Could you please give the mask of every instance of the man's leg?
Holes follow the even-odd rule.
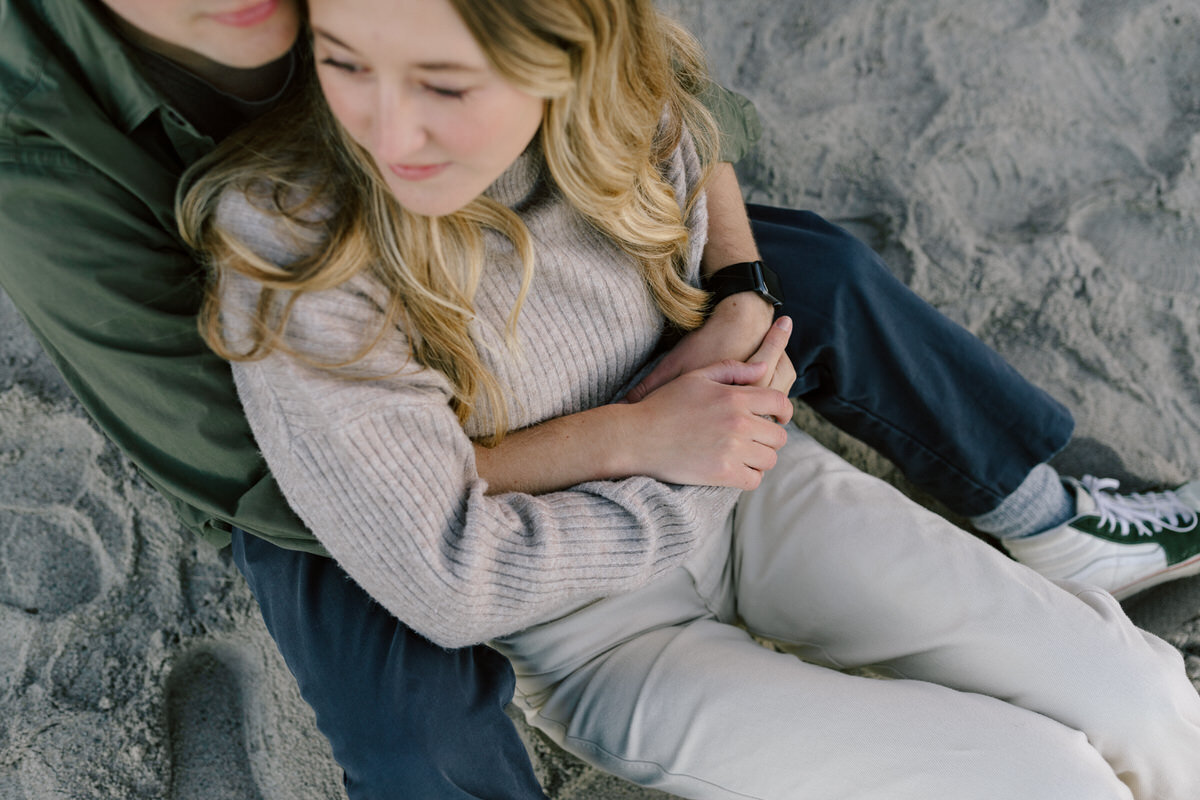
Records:
[[[1062,480],[1046,461],[1068,442],[1074,423],[1065,408],[1027,381],[973,335],[940,314],[895,279],[875,253],[841,229],[810,213],[749,205],[753,229],[762,252],[785,286],[784,312],[796,321],[788,350],[798,373],[795,392],[823,416],[891,459],[911,481],[972,521],[975,528],[998,537],[1014,557],[1050,578],[1095,583],[1121,599],[1165,581],[1200,574],[1200,480],[1168,492],[1121,495],[1116,481],[1092,478]]]
[[[414,633],[372,600],[330,559],[285,549],[235,529],[232,554],[258,602],[268,628],[298,682],[302,697],[314,708],[319,728],[330,740],[351,800],[395,800],[402,797],[441,800],[544,798],[516,729],[504,711],[513,689],[513,672],[505,659],[487,647],[446,651]]]
[[[1045,462],[1066,444],[1075,425],[1067,409],[1030,383],[976,337],[932,308],[893,276],[875,253],[842,229],[809,212],[748,205],[753,230],[763,257],[783,282],[785,297],[783,310],[795,323],[788,351],[798,374],[794,392],[828,420],[891,459],[913,483],[939,499],[957,513],[971,517],[990,511],[1017,489],[1035,467]]]

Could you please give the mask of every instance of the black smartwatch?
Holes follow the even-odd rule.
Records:
[[[701,279],[701,288],[711,293],[709,309],[715,308],[717,304],[730,295],[748,291],[754,292],[777,309],[781,307],[784,294],[776,274],[761,261],[754,261],[734,264],[723,268]]]

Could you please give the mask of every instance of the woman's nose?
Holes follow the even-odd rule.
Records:
[[[419,152],[428,141],[428,133],[419,106],[410,93],[400,89],[385,89],[381,93],[376,121],[376,148],[378,156],[383,163],[408,163],[408,159]]]

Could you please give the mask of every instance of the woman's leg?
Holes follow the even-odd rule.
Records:
[[[451,651],[432,644],[400,623],[367,595],[330,559],[284,549],[235,529],[233,540],[234,559],[257,599],[268,628],[298,682],[302,697],[315,709],[318,726],[331,742],[335,758],[344,770],[347,793],[352,800],[392,800],[417,797],[423,800],[544,799],[523,745],[504,709],[512,695],[512,669],[498,653],[483,647]]]
[[[995,699],[918,681],[880,680],[850,676],[763,648],[738,627],[704,619],[687,625],[653,630],[626,643],[571,677],[531,719],[564,747],[602,769],[680,797],[706,800],[818,798],[822,800],[1119,800],[1130,800],[1130,793],[1083,735],[1042,716]]]
[[[734,511],[732,555],[712,569],[694,561],[642,590],[598,603],[502,643],[516,664],[520,700],[532,722],[580,757],[634,781],[690,798],[818,798],[855,800],[951,797],[973,800],[1121,798],[1191,800],[1200,795],[1200,702],[1173,648],[1132,626],[1109,595],[1093,590],[1066,592],[850,467],[794,429],[775,470]],[[816,664],[765,649],[727,621],[739,616],[751,629],[784,641]],[[843,674],[830,667],[883,664],[900,678],[881,680]],[[702,596],[695,586],[715,587]]]
[[[1014,800],[1129,800],[1130,794],[1083,735],[1053,721],[1000,700],[912,680],[877,680],[850,676],[763,648],[741,629],[719,621],[696,591],[692,576],[679,569],[643,590],[589,606],[576,614],[513,637],[500,645],[513,656],[518,675],[518,702],[526,707],[528,718],[563,747],[599,767],[641,784],[684,797],[706,800],[819,798],[823,800]]]
[[[900,496],[894,489],[846,464],[793,427],[779,461],[758,490],[743,497],[734,514],[734,568],[729,576],[738,616],[752,631],[779,641],[809,660],[846,667],[882,664],[897,675],[1001,699],[1083,732],[1139,799],[1184,800],[1200,797],[1200,697],[1186,677],[1180,654],[1159,639],[1134,627],[1111,596],[1092,588],[1062,589]]]

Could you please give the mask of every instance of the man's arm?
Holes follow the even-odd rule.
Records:
[[[637,447],[647,442],[638,435],[647,428],[623,415],[628,408],[606,406],[513,433],[497,448],[476,447],[478,473],[489,481],[489,494],[507,491],[546,492],[592,480],[646,473],[645,459],[637,457]],[[686,337],[627,398],[636,404],[686,373],[725,360],[754,362],[769,359],[774,366],[760,383],[786,393],[795,375],[781,348],[765,342],[774,316],[774,308],[755,293],[747,292],[730,296],[718,304],[702,328]],[[701,97],[719,125],[722,162],[716,165],[706,187],[709,221],[701,268],[705,275],[734,263],[757,260],[759,256],[732,161],[740,160],[761,135],[757,113],[747,99],[712,83]],[[678,473],[660,476],[664,480],[678,479]]]
[[[707,240],[701,263],[703,274],[709,275],[729,265],[761,259],[755,242],[736,174],[731,163],[722,162],[715,167],[707,189],[709,219]],[[725,298],[715,307],[701,330],[708,329],[704,338],[712,342],[724,342],[724,352],[721,358],[741,359],[758,348],[774,317],[774,307],[754,293],[744,292]],[[697,353],[696,359],[703,360],[712,356]]]
[[[715,165],[706,188],[709,222],[701,269],[708,275],[726,266],[760,259],[755,243],[738,181],[732,165],[744,157],[761,136],[761,124],[753,104],[743,96],[710,82],[700,97],[716,121],[720,135],[720,163]],[[636,402],[678,375],[723,359],[743,360],[758,348],[771,324],[775,310],[758,296],[747,292],[726,298],[714,308],[704,326],[685,337],[642,382],[629,393],[628,400]],[[784,375],[769,378],[778,389]]]
[[[721,162],[714,167],[706,188],[709,219],[707,240],[701,262],[703,274],[708,275],[726,266],[741,262],[758,260],[760,255],[756,245],[736,174],[731,163]],[[763,307],[770,308],[769,303],[759,302]]]
[[[291,511],[265,467],[243,415],[227,364],[209,350],[197,332],[195,317],[203,283],[203,270],[138,200],[115,183],[62,151],[48,150],[43,154],[19,153],[14,158],[0,158],[0,282],[93,420],[170,500],[187,525],[218,544],[227,536],[223,530],[233,523],[287,547],[320,551],[319,545]]]
[[[714,308],[702,327],[684,336],[652,372],[629,393],[628,399],[636,403],[679,375],[723,359],[744,360],[760,346],[774,316],[774,307],[753,292],[742,292],[725,298]],[[732,264],[757,260],[759,256],[735,172],[731,164],[722,162],[716,166],[707,186],[708,218],[708,237],[701,263],[702,272],[707,275]],[[794,377],[789,368],[785,373],[769,376],[764,383],[787,393]]]

